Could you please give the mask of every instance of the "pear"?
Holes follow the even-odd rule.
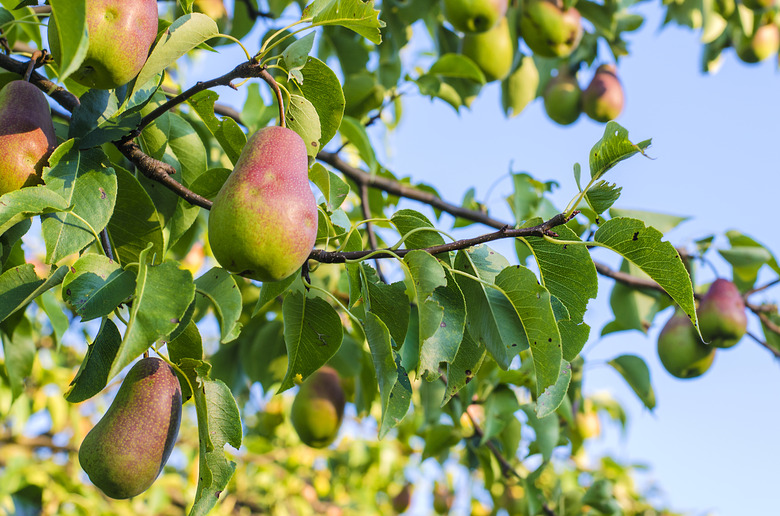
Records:
[[[452,492],[443,485],[438,483],[434,486],[433,497],[433,505],[434,511],[438,514],[447,514],[451,510],[454,500],[454,496]]]
[[[101,89],[114,89],[131,81],[139,72],[146,61],[150,49],[156,38],[158,29],[157,0],[86,0],[86,18],[89,44],[85,58],[78,70],[70,76],[75,81],[87,87]],[[54,18],[51,16],[48,33],[49,46],[56,63],[61,64],[59,33]]]
[[[502,102],[505,112],[509,117],[513,117],[521,113],[527,105],[535,99],[537,92],[540,80],[539,72],[532,57],[523,55],[517,67],[502,83]]]
[[[346,401],[338,373],[330,367],[325,366],[314,373],[302,383],[291,408],[291,421],[299,437],[304,444],[314,448],[322,448],[332,443],[337,436],[342,420]]]
[[[688,317],[684,312],[678,310],[667,322],[659,335],[657,346],[658,355],[665,369],[673,376],[684,379],[698,377],[705,373],[712,365],[715,355],[715,349],[702,343]]]
[[[409,508],[411,500],[411,486],[409,483],[405,483],[399,492],[395,496],[391,498],[391,503],[394,511],[399,514],[405,512]]]
[[[588,87],[584,90],[582,98],[583,112],[593,120],[604,123],[617,118],[622,111],[624,104],[624,92],[621,84],[617,77],[615,65],[606,64],[599,66]]]
[[[312,249],[316,240],[318,212],[315,199],[308,182],[308,160],[306,146],[298,133],[284,127],[272,126],[261,129],[249,138],[233,170],[214,200],[208,223],[208,236],[213,254],[222,267],[242,276],[261,281],[275,281],[288,277],[302,266]]]
[[[507,11],[508,5],[508,0],[443,0],[442,4],[444,16],[456,30],[467,33],[475,33],[487,31],[495,26],[500,18],[504,17]]]
[[[466,34],[463,39],[462,54],[473,60],[483,72],[488,82],[502,79],[508,75],[512,68],[514,52],[514,44],[506,17],[502,17],[494,28],[482,33]]]
[[[552,58],[557,57],[566,57],[572,54],[579,44],[584,32],[579,11],[573,7],[563,10],[558,3],[547,0],[526,0],[519,22],[520,35],[532,51],[539,56]]]
[[[771,8],[777,4],[777,0],[742,0],[742,4],[752,10],[756,10],[761,11]]]
[[[697,312],[702,336],[711,346],[722,348],[728,348],[733,346],[745,335],[747,326],[747,318],[743,299],[734,283],[724,279],[718,279],[710,285],[708,292],[703,297]]]
[[[560,70],[558,75],[549,81],[545,89],[544,98],[544,106],[548,117],[557,123],[563,125],[569,125],[575,122],[579,117],[581,111],[582,93],[576,78],[564,70]]]
[[[747,36],[737,25],[734,29],[733,34],[733,42],[737,55],[742,62],[753,64],[764,60],[773,54],[777,53],[780,46],[780,30],[774,23],[770,23],[757,28],[752,36]]]
[[[162,470],[172,450],[177,437],[181,419],[182,407],[181,387],[173,370],[162,359],[151,357],[139,360],[128,372],[114,400],[106,413],[84,439],[79,450],[79,462],[93,483],[111,498],[120,499],[133,497],[148,489]]]
[[[9,82],[0,92],[0,195],[28,186],[41,183],[41,172],[56,145],[56,139],[49,106],[43,92],[28,82],[21,80]]]

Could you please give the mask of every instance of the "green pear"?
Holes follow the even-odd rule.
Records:
[[[308,446],[315,448],[322,448],[332,443],[337,436],[342,420],[346,401],[338,373],[326,365],[314,373],[302,383],[292,405],[291,412],[291,421],[301,441]]]
[[[616,75],[616,66],[609,64],[599,66],[589,85],[583,92],[582,100],[583,112],[593,120],[604,123],[617,118],[622,111],[624,104],[624,92],[621,84]]]
[[[49,106],[43,92],[31,83],[21,80],[14,80],[0,90],[0,195],[28,186],[41,183],[41,172],[56,145],[56,139]]]
[[[743,32],[739,26],[735,26],[732,36],[733,42],[737,55],[742,62],[753,64],[764,60],[777,52],[780,47],[780,30],[775,24],[771,23],[757,28],[752,36],[748,36]]]
[[[725,279],[718,279],[710,285],[709,289],[702,299],[697,313],[702,337],[712,346],[720,348],[728,348],[733,346],[745,335],[747,327],[747,318],[743,299],[735,284]]]
[[[233,170],[214,200],[208,223],[208,237],[214,256],[223,268],[242,276],[261,281],[275,281],[288,277],[302,266],[314,246],[317,232],[318,213],[315,199],[308,182],[308,160],[306,146],[298,133],[284,127],[272,126],[261,129],[249,138]]]
[[[513,117],[521,113],[528,104],[533,101],[536,97],[540,79],[538,70],[532,57],[528,56],[523,56],[517,67],[502,83],[502,102],[505,112],[509,117]]]
[[[111,498],[122,499],[133,497],[148,489],[162,470],[172,450],[178,434],[182,410],[182,396],[179,381],[171,367],[159,358],[149,357],[140,360],[129,370],[109,409],[84,439],[79,450],[79,462],[93,483]]]
[[[485,32],[494,27],[500,19],[505,16],[508,6],[508,0],[442,0],[444,17],[456,30],[467,33],[472,33]]]
[[[532,51],[539,56],[552,58],[557,57],[567,57],[577,48],[584,34],[580,12],[574,6],[564,10],[555,2],[548,0],[526,0],[519,22],[520,35]]]
[[[85,58],[78,70],[70,76],[75,81],[87,87],[101,89],[114,89],[131,81],[139,72],[146,61],[150,49],[156,38],[158,29],[157,0],[86,0],[86,18],[89,43]],[[52,16],[49,23],[48,38],[50,50],[56,62],[61,64],[59,32]]]
[[[548,117],[557,123],[563,125],[569,125],[575,122],[579,118],[581,110],[582,94],[581,90],[576,78],[563,70],[561,70],[557,76],[550,79],[545,89],[544,98],[544,106]]]
[[[384,101],[386,91],[384,87],[378,83],[376,77],[365,69],[364,71],[350,75],[345,78],[343,89],[345,100],[345,105],[344,114],[360,120],[368,113],[373,110],[381,107]]]
[[[434,486],[433,497],[433,505],[434,511],[438,514],[448,514],[453,505],[454,499],[453,493],[442,484],[437,484]]]
[[[657,346],[658,355],[665,369],[673,376],[684,379],[698,377],[705,373],[712,365],[715,355],[715,348],[702,343],[687,315],[681,311],[677,311],[667,322],[659,335]]]
[[[742,0],[742,4],[752,10],[756,10],[761,11],[768,9],[776,5],[777,0]]]
[[[399,514],[405,512],[409,508],[411,500],[411,487],[409,483],[405,483],[399,492],[391,499],[391,503],[394,511]]]
[[[502,79],[508,75],[512,68],[514,53],[514,44],[506,17],[502,17],[494,28],[482,33],[470,33],[465,35],[462,44],[462,54],[473,60],[483,72],[488,82]]]

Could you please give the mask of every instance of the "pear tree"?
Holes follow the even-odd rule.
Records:
[[[737,229],[724,233],[731,247],[720,251],[733,273],[708,285],[695,279],[696,268],[714,254],[711,234],[679,249],[666,237],[683,219],[621,208],[614,169],[648,157],[651,140],[640,125],[629,130],[617,122],[625,102],[618,68],[644,18],[638,2],[457,0],[313,0],[234,0],[0,0],[0,287],[0,509],[21,514],[390,514],[406,511],[526,515],[677,515],[635,481],[637,468],[608,455],[594,466],[581,458],[606,421],[625,424],[625,408],[615,399],[592,396],[582,388],[590,364],[582,349],[600,335],[662,327],[656,350],[669,374],[694,381],[740,341],[780,358],[780,314],[764,295],[775,295],[780,269],[771,249]],[[372,128],[394,131],[409,96],[425,97],[462,113],[490,86],[500,90],[501,109],[509,118],[540,101],[554,123],[570,125],[584,113],[605,127],[570,177],[543,179],[514,173],[509,218],[468,191],[459,203],[387,166]],[[731,47],[746,64],[778,56],[777,6],[770,2],[658,2],[668,22],[703,31],[701,69],[711,73]],[[657,404],[648,364],[628,348],[607,362],[649,411]],[[449,476],[432,484],[419,475],[425,460],[465,475],[472,490],[464,493]],[[585,322],[591,300],[608,297],[614,320],[595,328]],[[232,55],[241,54],[195,77],[193,64],[208,51]],[[550,194],[555,184],[568,184],[570,201],[556,204]],[[594,258],[594,248],[613,254],[622,264],[615,269]],[[242,91],[243,106],[219,99],[230,88]],[[513,253],[498,253],[498,241],[513,243]],[[45,431],[28,435],[44,419]],[[746,331],[749,321],[764,333]]]

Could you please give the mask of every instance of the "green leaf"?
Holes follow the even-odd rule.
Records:
[[[582,503],[591,506],[603,514],[621,514],[621,508],[614,496],[612,483],[606,479],[598,479],[587,490],[582,499]]]
[[[601,334],[605,335],[612,332],[630,330],[634,329],[646,334],[651,325],[656,314],[661,310],[669,306],[668,298],[659,292],[642,289],[632,288],[620,282],[615,282],[610,297],[610,305],[615,318],[603,328]],[[641,279],[649,279],[651,278],[635,265],[624,259],[621,263],[620,271]]]
[[[9,313],[4,313],[7,307],[6,303],[14,298],[12,297],[8,298],[4,296],[11,293],[0,294],[0,300],[3,312],[0,320],[4,320],[17,311],[24,308],[35,299],[52,288],[62,283],[67,271],[67,267],[59,267],[53,266],[50,274],[47,279],[28,283],[13,291],[15,293],[21,293],[25,291],[34,284],[37,284],[36,288],[29,292],[26,298],[22,299],[14,309]],[[15,283],[25,275],[20,273],[18,278],[12,281]],[[0,292],[6,289],[0,287]],[[7,286],[6,282],[3,286]]]
[[[346,115],[342,120],[339,130],[343,138],[356,148],[360,157],[373,173],[377,171],[379,165],[377,161],[373,147],[370,141],[364,125],[357,120]]]
[[[263,282],[258,300],[252,313],[252,317],[256,314],[272,301],[285,293],[296,279],[300,278],[300,275],[292,274],[289,276],[279,281],[267,282]]]
[[[219,34],[219,30],[215,21],[204,14],[198,13],[192,13],[179,18],[167,28],[165,32],[155,45],[135,81],[135,85],[143,85],[186,53],[213,37]]]
[[[510,301],[501,291],[490,287],[484,283],[472,280],[458,273],[455,278],[463,292],[466,301],[467,315],[467,330],[471,337],[482,347],[487,349],[502,369],[507,369],[515,356],[521,351],[529,347],[521,321]],[[486,245],[480,245],[468,249],[459,251],[455,259],[455,268],[474,276],[490,284],[494,282],[497,275],[510,264],[506,259]]]
[[[222,147],[231,162],[235,165],[246,142],[246,136],[236,122],[231,118],[225,117],[221,120],[217,119],[214,113],[214,105],[219,96],[211,90],[206,90],[191,97],[188,101],[203,122]]]
[[[241,329],[241,325],[238,321],[242,310],[242,296],[233,276],[228,272],[218,267],[214,267],[194,281],[197,294],[196,300],[200,306],[201,299],[209,301],[213,305],[221,330],[221,342],[226,343],[236,339]]]
[[[50,23],[56,23],[58,44],[59,48],[58,79],[62,82],[78,69],[86,56],[88,44],[85,0],[51,0],[52,16]]]
[[[587,203],[596,214],[601,214],[613,205],[620,196],[622,188],[612,183],[603,180],[598,182],[589,188],[585,196]]]
[[[109,379],[109,371],[118,351],[122,338],[115,324],[110,319],[105,319],[94,341],[88,347],[86,355],[77,373],[64,396],[70,403],[79,403],[92,397],[104,389]]]
[[[538,417],[536,411],[532,405],[526,404],[521,407],[527,418],[527,424],[534,430],[535,436],[534,444],[542,456],[542,460],[546,462],[550,460],[554,449],[557,446],[560,434],[560,427],[557,415],[551,414],[544,417]]]
[[[106,166],[108,159],[100,149],[81,151],[74,148],[75,140],[70,140],[58,147],[50,159],[52,166],[44,171],[43,178],[47,188],[62,196],[72,207],[71,211],[44,215],[41,223],[43,235],[47,250],[46,263],[55,263],[67,256],[79,251],[94,241],[98,233],[106,227],[113,213],[117,196],[117,179],[113,168]]]
[[[0,277],[0,321],[4,320],[31,301],[30,295],[34,293],[46,281],[37,277],[33,264],[24,264],[24,265],[7,270]]]
[[[558,326],[562,341],[563,346],[562,351],[562,356],[565,361],[573,361],[587,342],[590,334],[590,327],[584,323],[576,323],[568,319],[558,320]]]
[[[176,371],[182,390],[182,398],[185,402],[191,398],[193,394],[190,388],[191,384],[194,388],[197,383],[196,373],[194,368],[202,363],[203,355],[202,337],[195,322],[191,321],[185,326],[184,330],[167,344],[170,360],[180,368],[186,376],[185,380],[178,371]]]
[[[589,251],[584,245],[567,245],[556,244],[539,237],[529,237],[519,239],[528,245],[539,267],[541,282],[543,286],[563,303],[569,312],[571,319],[576,323],[582,322],[589,301],[597,296],[598,290],[598,279],[597,272]],[[555,228],[555,232],[564,240],[580,240],[577,234],[567,226],[562,225]],[[532,219],[526,224],[531,226],[541,223],[541,219]]]
[[[375,270],[363,261],[361,265],[362,285],[364,289],[363,296],[369,310],[379,317],[386,326],[397,346],[401,345],[405,339],[408,327],[410,312],[410,304],[406,292],[406,285],[402,280],[389,285],[384,283],[379,279]]]
[[[302,94],[316,109],[320,122],[321,133],[319,149],[323,148],[335,135],[341,123],[345,105],[344,95],[338,77],[325,63],[313,57],[309,57],[305,66],[300,70],[304,80],[297,86]]]
[[[168,113],[170,126],[168,142],[168,152],[164,160],[175,166],[182,172],[180,177],[172,176],[185,186],[189,185],[208,170],[208,160],[205,146],[200,136],[188,120],[175,113]],[[237,141],[246,142],[242,131],[242,137],[237,137]],[[170,160],[171,152],[175,159]]]
[[[516,418],[515,413],[521,408],[517,400],[516,394],[507,385],[499,385],[489,396],[485,404],[485,424],[483,430],[483,435],[480,441],[480,445],[483,445],[493,438],[501,434],[511,420]]]
[[[150,242],[152,246],[151,254],[156,264],[163,260],[164,244],[161,219],[152,200],[135,177],[129,172],[115,165],[118,192],[114,211],[107,226],[108,235],[117,260],[123,265],[140,261],[140,255]]]
[[[654,392],[651,382],[649,368],[642,358],[635,355],[628,354],[621,355],[609,361],[608,364],[615,368],[632,388],[639,398],[648,409],[653,410],[656,403]]]
[[[293,70],[299,70],[305,66],[309,53],[312,49],[314,43],[315,33],[311,32],[297,40],[288,46],[282,53],[282,57],[289,72],[288,79],[291,79]]]
[[[690,217],[673,215],[664,213],[625,209],[612,207],[609,211],[611,218],[624,217],[638,219],[643,221],[646,225],[654,227],[665,234],[675,228],[680,224],[690,219]]]
[[[661,286],[689,317],[698,330],[698,323],[694,304],[693,289],[690,278],[680,256],[671,244],[661,240],[663,235],[653,227],[646,227],[642,221],[625,218],[616,218],[605,222],[595,233],[594,241],[618,253],[642,270]]]
[[[68,202],[59,194],[42,186],[36,186],[19,189],[0,196],[0,234],[4,233],[13,226],[22,221],[34,216],[66,210],[69,206]]]
[[[609,121],[605,127],[604,136],[593,147],[590,152],[589,163],[592,179],[597,180],[618,163],[638,153],[644,154],[645,149],[650,146],[652,140],[646,140],[636,144],[632,143],[628,137],[628,131],[614,121]]]
[[[324,300],[317,297],[308,297],[301,293],[293,291],[288,293],[284,300],[282,309],[285,327],[284,332],[288,358],[288,370],[278,392],[282,392],[292,387],[297,382],[301,382],[328,361],[339,349],[343,338],[343,327],[338,314],[333,307]]]
[[[321,133],[321,129],[318,114],[312,103],[302,96],[293,94],[290,97],[288,108],[285,115],[287,127],[297,133],[303,140],[306,146],[307,154],[310,158],[315,158],[320,149],[319,144]]]
[[[538,397],[536,411],[537,417],[543,418],[555,412],[561,404],[566,396],[572,377],[571,365],[566,360],[562,360],[561,364],[560,373],[555,384],[544,390]]]
[[[270,391],[274,384],[278,384],[283,380],[286,373],[288,360],[284,337],[284,326],[280,320],[266,321],[264,317],[253,318],[245,327],[239,337],[241,361],[246,375],[252,381],[260,382],[265,392]]]
[[[30,320],[20,314],[19,317],[5,321],[0,326],[3,346],[4,362],[7,377],[11,387],[12,400],[16,399],[24,392],[26,381],[32,373],[33,366],[36,353],[36,348],[32,333],[32,326]]]
[[[135,289],[135,275],[130,271],[121,269],[117,263],[102,255],[94,254],[84,254],[72,265],[64,279],[62,290],[64,300],[72,306],[83,322],[110,314],[120,303],[132,295]]]
[[[312,26],[340,25],[354,31],[377,45],[382,41],[380,29],[385,26],[385,22],[379,19],[379,11],[374,8],[374,1],[358,2],[351,0],[331,0],[327,2],[315,2],[304,11],[303,17],[313,16]],[[313,12],[308,9],[314,5],[318,9]]]
[[[485,84],[486,80],[483,71],[470,59],[460,54],[449,53],[441,56],[431,67],[427,73],[444,77],[468,79],[476,82],[480,84]]]
[[[46,315],[54,333],[53,335],[56,343],[55,350],[59,351],[65,332],[70,328],[70,319],[69,314],[62,310],[61,304],[53,292],[49,290],[40,295],[36,300],[36,302]]]
[[[397,426],[403,419],[408,411],[411,402],[412,390],[408,375],[400,363],[400,357],[392,349],[389,331],[381,319],[371,312],[367,312],[364,329],[371,353],[380,392],[382,412],[379,434],[380,439],[384,437],[388,431]]]
[[[463,339],[460,344],[455,358],[447,367],[447,383],[446,390],[440,406],[446,405],[452,397],[456,395],[462,388],[474,378],[474,376],[481,366],[487,354],[487,348],[477,343],[471,336],[467,330],[463,335]]]
[[[215,198],[224,183],[232,172],[232,170],[224,168],[213,168],[202,174],[190,184],[190,189],[196,193],[211,200]]]
[[[415,231],[404,240],[404,247],[407,249],[420,249],[434,246],[444,244],[444,238],[435,230],[427,230],[418,228],[434,228],[433,224],[422,214],[416,211],[408,209],[398,210],[391,218],[391,221],[402,236],[405,236],[414,230]]]
[[[505,269],[496,276],[496,285],[504,291],[522,321],[532,354],[537,383],[537,394],[541,395],[545,389],[555,384],[560,375],[562,356],[561,338],[552,309],[550,293],[538,283],[536,277],[529,269],[519,265]]]
[[[224,450],[225,443],[237,449],[241,446],[242,436],[242,427],[239,410],[230,389],[221,381],[204,378],[198,369],[198,386],[195,393],[195,401],[198,423],[199,445],[199,476],[194,504],[190,511],[190,516],[205,516],[217,504],[220,495],[225,489],[235,470],[236,464],[226,458]]]
[[[147,257],[152,248],[152,243],[140,254],[136,282],[135,295],[130,311],[126,331],[108,377],[112,378],[156,341],[166,337],[177,327],[194,298],[195,288],[191,273],[187,270],[178,269],[177,262],[166,262],[156,266],[147,265]]]
[[[332,212],[341,206],[349,193],[350,189],[348,185],[338,176],[318,162],[315,162],[309,170],[309,178],[318,188],[325,198],[328,211]]]

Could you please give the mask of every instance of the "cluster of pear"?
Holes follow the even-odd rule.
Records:
[[[729,33],[731,46],[733,46],[737,56],[741,61],[751,64],[763,61],[773,55],[777,54],[780,49],[780,30],[776,16],[778,0],[743,0],[739,2],[732,0],[716,0],[712,5],[715,13],[725,20],[729,21],[730,28]],[[752,16],[745,17],[746,11],[738,9],[741,2],[742,7],[753,11]]]
[[[624,92],[618,77],[615,65],[609,64],[604,64],[598,67],[593,77],[585,90],[581,89],[577,78],[564,67],[558,70],[558,75],[549,80],[544,93],[544,105],[547,115],[555,122],[562,125],[569,125],[576,121],[582,112],[595,121],[605,123],[618,117],[623,110],[624,102]]]
[[[137,76],[146,61],[150,49],[156,38],[158,30],[157,0],[86,0],[86,19],[89,45],[84,59],[79,69],[70,76],[74,81],[89,88],[114,89],[127,83]],[[57,63],[61,63],[60,36],[54,17],[51,17],[48,29],[48,42],[51,53]]]
[[[342,386],[341,380],[336,370],[328,366],[324,366],[315,372],[302,383],[291,407],[291,421],[296,432],[303,443],[314,448],[322,448],[327,446],[335,440],[342,422],[346,401],[346,396]]]
[[[658,355],[665,369],[674,376],[680,378],[694,378],[702,375],[710,368],[714,360],[716,349],[732,348],[746,334],[747,320],[744,301],[735,284],[725,279],[717,279],[710,286],[707,292],[702,298],[697,312],[701,335],[705,342],[700,339],[688,316],[679,310],[668,320],[659,335],[657,346]]]
[[[85,437],[79,449],[79,462],[93,483],[111,498],[122,499],[133,497],[147,490],[158,477],[169,457],[178,435],[182,410],[182,396],[179,380],[169,365],[159,358],[148,357],[140,360],[130,369],[107,412]]]

